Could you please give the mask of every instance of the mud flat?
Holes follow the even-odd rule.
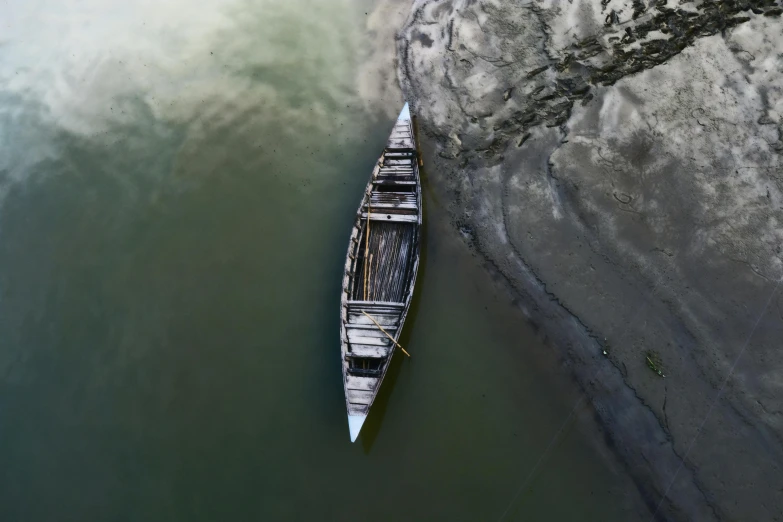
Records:
[[[579,0],[517,3],[418,0],[398,38],[398,72],[406,96],[419,116],[429,179],[446,197],[455,228],[518,297],[525,314],[543,331],[590,399],[607,438],[657,518],[664,520],[775,520],[783,518],[783,353],[783,291],[778,287],[783,273],[783,28],[781,1],[665,2]],[[651,371],[649,358],[664,376]]]

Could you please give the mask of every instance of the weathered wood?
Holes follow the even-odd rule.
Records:
[[[412,164],[406,165],[385,165],[380,168],[379,174],[396,173],[401,173],[414,174],[414,168]]]
[[[363,312],[366,316],[370,318],[383,333],[386,334],[389,339],[409,357],[410,357],[410,354],[382,327],[375,319],[365,312]]]
[[[383,326],[399,326],[400,314],[398,313],[381,313],[375,312],[374,316]],[[370,320],[365,317],[362,312],[348,312],[347,317],[349,324],[372,324]]]
[[[348,341],[352,344],[354,349],[356,349],[356,345],[379,346],[385,347],[389,345],[388,340],[384,338],[378,337],[370,337],[358,335],[352,332],[348,332]]]
[[[417,202],[414,198],[406,198],[391,196],[380,196],[371,203],[371,209],[369,209],[371,213],[381,213],[385,212],[380,210],[381,206],[392,206],[396,205],[402,207],[412,207],[414,211],[418,209]],[[366,204],[362,209],[363,213],[369,211]]]
[[[397,159],[393,160],[388,160],[382,165],[382,169],[392,169],[409,170],[413,170],[413,165],[415,160],[410,160]]]
[[[373,205],[375,210],[379,213],[381,213],[392,210],[406,210],[415,212],[417,208],[415,204],[395,203],[377,203]]]
[[[347,317],[351,319],[357,316],[361,316],[362,311],[366,311],[380,315],[386,320],[393,321],[394,325],[398,321],[401,314],[404,311],[397,308],[385,307],[375,306],[377,307],[352,307],[346,309]],[[350,319],[349,323],[360,324],[366,324],[366,321],[357,322]],[[387,292],[387,289],[383,290]]]
[[[367,308],[380,306],[381,307],[386,307],[390,308],[401,309],[405,307],[406,303],[400,302],[374,301],[357,301],[347,300],[346,305],[350,307],[367,307]]]
[[[350,342],[358,343],[367,338],[381,340],[385,345],[389,345],[388,340],[385,335],[381,332],[372,324],[373,329],[363,329],[347,328],[346,333],[347,337]],[[389,328],[389,332],[396,335],[396,328],[391,326]],[[369,343],[373,345],[378,343]]]
[[[369,252],[370,220],[371,222],[371,211],[368,202],[368,211],[366,223],[366,239],[365,254],[364,256],[366,260]],[[367,273],[369,264],[365,262],[364,267],[364,295],[365,301],[367,298]]]
[[[415,209],[416,203],[416,199],[415,195],[401,195],[393,193],[387,194],[379,194],[373,197],[371,201],[371,205],[374,206],[380,204],[412,204]]]
[[[358,210],[346,259],[341,304],[341,347],[346,404],[349,415],[367,415],[385,374],[395,347],[399,347],[406,355],[411,356],[399,344],[398,339],[409,310],[419,263],[420,226],[422,213],[419,174],[419,159],[409,113],[406,106],[392,130],[383,153],[375,166]]]
[[[384,201],[416,202],[416,194],[408,192],[385,191],[383,192],[374,192],[371,197],[370,202],[374,203]]]
[[[346,332],[355,331],[361,331],[365,335],[369,335],[377,333],[378,337],[386,337],[383,333],[379,331],[375,325],[370,322],[366,324],[350,323],[345,323]],[[385,325],[384,328],[391,332],[395,332],[399,327],[396,325]]]
[[[401,169],[382,169],[376,179],[380,180],[389,181],[416,181],[417,179],[416,171],[407,170]]]
[[[408,180],[384,179],[377,179],[373,181],[373,185],[396,186],[414,186],[418,183],[416,181]]]
[[[346,393],[348,401],[354,404],[370,405],[372,402],[374,396],[374,392],[363,390],[347,390],[347,393]]]
[[[420,217],[416,214],[405,214],[383,213],[373,213],[368,216],[371,221],[381,221],[403,223],[418,223]],[[363,213],[362,218],[367,220],[368,213]]]
[[[352,349],[351,356],[363,357],[382,358],[388,357],[392,348],[389,342],[386,346],[370,345],[351,343]]]
[[[379,179],[392,180],[397,180],[408,181],[415,180],[415,171],[409,169],[383,168],[379,173]]]
[[[414,173],[409,172],[391,171],[390,172],[384,171],[379,175],[379,179],[393,181],[414,181],[415,177]]]
[[[377,379],[370,378],[366,377],[354,376],[348,376],[345,380],[345,388],[348,389],[371,390],[375,390],[377,383]]]
[[[369,313],[392,316],[398,319],[404,309],[398,307],[391,303],[387,306],[382,303],[381,304],[362,306],[353,306],[348,309],[349,313],[354,314],[360,314],[365,311]],[[388,284],[389,281],[384,280],[384,284]],[[381,267],[385,269],[386,267]]]

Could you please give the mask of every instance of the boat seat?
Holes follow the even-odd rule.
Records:
[[[371,322],[369,324],[347,323],[343,323],[346,329],[346,333],[350,336],[353,331],[355,335],[361,337],[376,337],[389,339],[377,327],[376,325]],[[394,335],[398,327],[395,324],[383,327],[389,334]],[[375,316],[369,312],[373,319]]]
[[[393,308],[397,310],[400,310],[405,307],[405,303],[397,303],[393,301],[368,301],[350,300],[345,302],[349,309],[352,308],[359,308],[367,310],[374,307]]]
[[[348,307],[345,325],[346,331],[360,325],[369,327],[368,331],[374,329],[379,332],[377,326],[373,321],[373,319],[392,335],[394,335],[393,330],[397,328],[402,314],[402,309],[384,309],[354,308]],[[364,314],[365,311],[370,317]]]
[[[416,211],[418,209],[417,200],[417,194],[409,192],[387,192],[375,191],[371,193],[370,203],[371,209],[377,210],[382,209],[395,209]]]
[[[371,212],[368,218],[372,221],[396,222],[401,223],[411,223],[413,224],[418,223],[418,215],[414,213],[385,213],[381,212]],[[361,218],[365,221],[368,217],[367,212],[362,212]]]
[[[414,180],[400,179],[375,179],[372,184],[379,185],[396,186],[394,185],[402,186],[414,186],[418,183]]]
[[[404,307],[404,303],[399,302],[381,301],[348,300],[346,303],[348,310],[366,310],[369,314],[371,310],[376,309],[402,310]]]
[[[386,155],[383,159],[381,165],[387,167],[411,167],[415,164],[415,159],[413,156],[407,157],[395,157]]]
[[[349,352],[351,356],[361,357],[382,358],[388,357],[392,350],[391,344],[389,341],[385,346],[368,345],[351,342],[350,339],[348,343],[349,347]]]
[[[410,175],[414,173],[414,168],[411,166],[383,166],[379,169],[378,174],[380,176],[403,175]]]
[[[372,402],[375,394],[374,391],[359,390],[346,388],[346,397],[349,403],[353,405],[360,406],[369,406]]]
[[[412,176],[415,172],[413,166],[382,166],[378,171],[376,178],[379,177],[402,176]]]
[[[382,172],[374,179],[377,180],[404,181],[416,181],[415,174],[413,171],[405,172],[393,171],[395,172]]]

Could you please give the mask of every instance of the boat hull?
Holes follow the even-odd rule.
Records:
[[[343,379],[351,440],[355,441],[376,397],[394,354],[399,348],[398,341],[410,308],[420,259],[420,239],[422,219],[422,202],[418,156],[412,119],[406,103],[395,125],[364,192],[351,233],[342,284],[340,321],[341,357]]]

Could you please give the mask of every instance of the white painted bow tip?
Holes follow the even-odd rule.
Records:
[[[349,428],[350,432],[351,442],[355,442],[359,435],[361,429],[367,417],[366,415],[350,415],[349,413],[348,418]]]
[[[399,116],[398,117],[398,121],[410,121],[411,117],[408,103],[406,102]]]

